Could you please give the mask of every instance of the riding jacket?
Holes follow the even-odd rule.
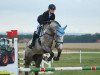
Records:
[[[51,22],[49,21],[51,20],[55,20],[55,14],[53,13],[49,13],[49,11],[44,12],[41,16],[40,14],[37,19],[37,20],[40,25],[44,24],[42,25],[44,25]]]

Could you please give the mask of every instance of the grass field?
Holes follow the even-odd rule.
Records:
[[[53,63],[53,66],[60,66],[58,67],[65,66],[90,66],[94,65],[99,66],[100,64],[100,54],[91,54],[93,55],[89,54],[83,54],[82,56],[82,60],[83,58],[81,65],[79,62],[79,55],[77,54],[63,54],[61,57],[60,61],[56,62]],[[100,75],[100,71],[65,71],[63,72],[55,72],[54,75]]]
[[[91,66],[95,65],[96,66],[100,66],[100,54],[82,54],[82,62],[80,65],[79,58],[79,54],[62,54],[60,60],[58,61],[54,61],[54,64],[53,62],[52,67],[67,67],[72,66],[70,67],[74,66],[76,67],[87,66]],[[100,71],[98,70],[94,71],[56,71],[51,75],[100,75]],[[100,52],[100,49],[84,49],[82,50],[81,48],[82,51],[89,52],[91,51],[96,52]],[[23,75],[23,73],[20,73],[20,75]],[[72,48],[71,51],[73,51]],[[34,74],[29,74],[32,75]],[[67,51],[69,51],[68,49]],[[77,49],[76,51],[78,51]],[[21,62],[20,60],[19,62]]]

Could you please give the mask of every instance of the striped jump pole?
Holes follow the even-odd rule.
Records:
[[[52,71],[64,71],[77,70],[100,70],[100,66],[93,66],[89,67],[83,66],[85,67],[62,67],[50,68],[19,68],[20,71],[25,71],[32,72],[41,71],[39,72]]]

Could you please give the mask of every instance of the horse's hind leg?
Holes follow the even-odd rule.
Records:
[[[25,68],[29,68],[30,62],[31,61],[25,60],[24,64],[25,62]],[[25,72],[25,75],[29,75],[29,72]]]
[[[42,61],[43,55],[41,54],[42,55],[37,55],[37,60],[35,60],[36,68],[40,68],[40,65]],[[38,75],[38,71],[34,73],[36,74],[34,75]]]

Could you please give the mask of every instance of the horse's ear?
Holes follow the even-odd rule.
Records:
[[[65,30],[67,26],[67,24],[63,29]]]

